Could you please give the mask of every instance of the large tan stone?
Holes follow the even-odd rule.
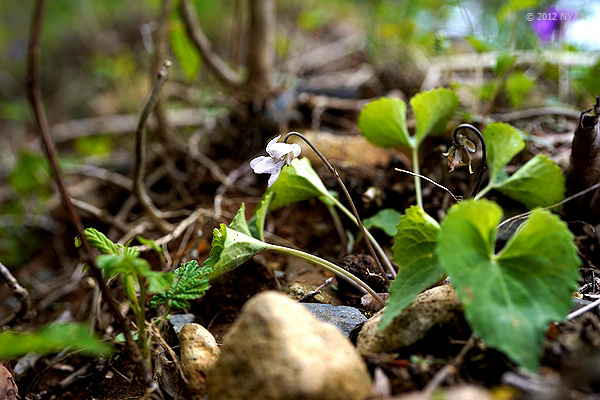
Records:
[[[366,366],[352,344],[332,325],[318,321],[302,306],[281,293],[273,292],[262,292],[247,302],[238,318],[224,339],[220,357],[209,372],[208,387],[211,400],[249,399],[274,400],[284,399],[323,400],[362,400],[368,396],[371,382]]]
[[[181,362],[181,366],[184,374],[187,380],[186,390],[187,396],[200,397],[206,393],[206,378],[208,370],[212,367],[220,353],[220,350],[216,341],[212,334],[201,325],[193,323],[190,323],[183,326],[179,334]]]
[[[383,313],[386,309],[381,310],[365,323],[358,336],[357,343],[357,350],[364,355],[386,352],[394,352],[402,348],[413,344],[424,337],[432,328],[462,317],[462,307],[454,288],[450,285],[442,285],[426,291],[419,295],[413,304],[408,307],[384,329],[380,331],[379,326]]]

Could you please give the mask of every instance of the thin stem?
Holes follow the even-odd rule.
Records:
[[[327,204],[326,203],[326,207],[332,218],[334,225],[339,237],[341,243],[342,249],[338,257],[340,258],[347,254],[348,250],[348,243],[345,231],[343,227],[342,222],[337,211],[333,205]]]
[[[415,174],[414,176],[415,192],[416,192],[417,204],[422,210],[423,208],[422,191],[421,187],[420,174],[419,157],[418,152],[418,143],[413,147],[412,158],[413,170]]]
[[[138,363],[143,373],[143,378],[147,388],[156,388],[151,375],[143,358],[129,331],[130,322],[123,316],[115,300],[103,279],[102,273],[95,262],[93,250],[87,238],[83,233],[83,225],[80,217],[72,202],[57,161],[56,153],[49,126],[42,104],[41,86],[39,80],[38,64],[39,48],[45,4],[46,0],[37,0],[32,17],[28,56],[28,70],[27,85],[29,98],[37,123],[45,153],[52,170],[62,202],[65,206],[77,233],[81,240],[85,258],[91,272],[98,285],[111,313],[117,322],[124,334],[128,350],[133,360]]]
[[[480,191],[473,197],[476,201],[477,200],[484,197],[488,192],[494,188],[495,187],[491,184],[489,184]]]
[[[484,172],[486,168],[487,164],[487,152],[485,140],[481,132],[477,128],[470,124],[460,124],[460,125],[456,127],[453,133],[453,138],[455,145],[460,145],[457,139],[457,135],[459,130],[465,128],[476,134],[481,144],[482,148],[482,158],[476,182],[471,197],[475,197],[479,191],[481,184]]]
[[[371,242],[377,252],[380,256],[389,272],[394,279],[396,276],[396,272],[384,251],[369,231],[369,230],[365,228],[365,232],[367,233],[367,237]],[[331,196],[328,198],[354,223],[358,226],[358,223],[354,215],[342,204],[335,197]]]
[[[335,264],[316,256],[294,249],[276,245],[269,244],[268,249],[274,251],[298,257],[317,265],[331,272],[340,277],[364,293],[367,293],[374,297],[382,306],[385,306],[385,301],[371,288],[367,284],[351,273]]]
[[[538,209],[548,210],[553,208],[558,207],[576,198],[584,195],[589,192],[594,190],[600,187],[600,182],[584,190],[566,198],[552,205],[544,207]],[[512,217],[508,218],[496,226],[499,228],[504,225],[511,222],[515,221],[519,219],[523,219],[527,217],[532,214],[534,210],[519,214]],[[484,192],[482,191],[480,194]]]
[[[426,180],[436,186],[444,190],[449,193],[454,200],[458,203],[461,201],[449,190],[449,189],[442,185],[427,177],[423,175],[406,170],[398,168],[395,168],[396,171],[406,173],[414,176],[418,176],[421,178]]]
[[[456,357],[446,364],[443,368],[439,370],[426,386],[421,393],[423,394],[423,398],[426,399],[432,398],[432,396],[435,391],[451,374],[456,372],[458,368],[463,361],[466,354],[476,345],[476,337],[473,333],[467,341]]]
[[[321,292],[319,291],[329,285],[333,282],[333,277],[329,277],[320,285],[316,288],[300,298],[298,301],[299,303],[306,302],[310,299],[314,297]]]
[[[147,334],[146,329],[145,309],[146,305],[146,280],[144,277],[140,277],[139,283],[139,301],[138,305],[139,309],[139,315],[137,316],[138,322],[138,329],[139,341],[143,354],[146,358],[149,365],[150,365],[149,351]],[[140,322],[142,325],[140,326]]]
[[[159,229],[165,233],[172,230],[173,226],[162,218],[159,210],[155,207],[145,189],[143,182],[143,178],[145,166],[145,128],[147,120],[153,107],[156,102],[162,88],[166,82],[168,75],[168,71],[171,65],[170,61],[166,60],[158,72],[153,89],[142,110],[135,136],[136,140],[135,153],[134,178],[133,177],[134,188],[134,192],[143,209],[152,221]]]
[[[351,207],[353,213],[356,219],[356,221],[364,237],[368,237],[366,230],[361,220],[354,203],[347,189],[335,167],[332,166],[324,156],[312,143],[312,142],[303,135],[297,132],[290,132],[285,137],[283,142],[286,143],[290,136],[296,136],[303,140],[316,153],[336,179],[345,195]],[[370,240],[366,240],[367,246],[377,265],[379,270],[387,285],[389,286],[390,282],[380,261],[374,250]]]

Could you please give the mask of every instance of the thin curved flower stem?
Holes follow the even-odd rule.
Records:
[[[166,60],[161,67],[157,74],[154,87],[141,112],[138,125],[135,136],[135,159],[133,185],[134,192],[146,214],[159,229],[165,233],[169,232],[173,230],[173,226],[161,217],[160,212],[154,205],[145,189],[143,182],[143,178],[145,166],[145,126],[152,109],[157,100],[161,90],[168,78],[168,71],[171,65],[170,61]]]
[[[467,129],[474,133],[478,138],[481,144],[482,148],[482,158],[476,182],[472,193],[470,197],[475,197],[479,191],[483,177],[483,174],[486,168],[487,164],[487,155],[486,144],[482,134],[477,128],[470,124],[463,123],[457,126],[453,132],[453,139],[455,144],[459,145],[457,138],[458,131],[461,129]]]
[[[372,235],[369,230],[365,229],[368,238],[383,261],[390,274],[394,280],[397,274],[391,263],[387,257],[384,251]],[[335,197],[331,196],[330,199],[347,217],[351,219],[352,222],[358,225],[356,218],[351,211],[347,209],[344,205],[339,202]]]
[[[269,244],[268,250],[276,251],[282,253],[298,257],[324,268],[345,280],[362,292],[370,294],[377,301],[383,306],[385,306],[385,301],[370,287],[356,276],[337,265],[314,255],[298,250],[281,246]]]
[[[290,136],[296,136],[303,140],[319,157],[337,180],[351,207],[353,213],[364,237],[368,238],[366,231],[358,213],[354,203],[347,189],[335,167],[333,167],[319,150],[314,146],[310,140],[303,135],[297,132],[290,132],[284,138],[283,142],[286,143]],[[390,282],[380,261],[374,250],[370,240],[365,240],[370,252],[374,259],[383,278],[389,287]]]

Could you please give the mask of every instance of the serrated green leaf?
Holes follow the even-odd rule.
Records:
[[[97,249],[102,253],[107,254],[118,254],[122,253],[121,247],[113,242],[109,239],[102,233],[93,228],[86,228],[83,232],[89,242],[91,246]],[[81,245],[81,239],[77,237],[76,241],[76,245]]]
[[[121,245],[113,242],[104,235],[104,234],[93,228],[86,228],[83,232],[90,243],[91,246],[97,249],[104,254],[111,254],[116,255],[121,254],[125,254],[134,258],[139,256],[139,252],[134,248]],[[77,246],[81,245],[81,239],[77,237],[75,241]]]
[[[269,210],[275,210],[296,202],[323,195],[328,196],[328,192],[318,175],[312,167],[308,158],[293,159],[290,166],[284,167],[278,179],[267,191],[274,193],[274,197],[269,205]]]
[[[160,292],[153,296],[150,302],[150,306],[154,308],[167,301],[170,307],[174,309],[189,308],[190,304],[189,301],[202,297],[206,290],[210,288],[208,280],[208,276],[212,269],[205,267],[201,268],[196,260],[192,260],[183,264],[173,272],[175,276],[174,280],[169,288]]]
[[[254,215],[253,215],[248,223],[249,231],[251,236],[259,240],[264,241],[264,227],[266,216],[269,210],[270,205],[274,195],[274,192],[268,190],[264,195],[257,207],[254,211]]]
[[[202,64],[202,60],[196,48],[190,40],[184,29],[182,21],[177,18],[172,18],[169,25],[169,36],[170,46],[181,69],[188,81],[192,81],[197,78]]]
[[[487,151],[487,161],[490,177],[490,182],[493,182],[499,173],[517,153],[523,150],[525,143],[519,131],[511,125],[500,122],[495,122],[488,125],[482,133],[486,143]]]
[[[209,275],[209,283],[228,272],[234,269],[255,255],[262,252],[270,247],[268,244],[227,227],[225,224],[221,224],[220,229],[215,228],[213,232],[213,237],[212,248],[208,258],[204,263],[204,267],[212,269]]]
[[[495,189],[526,205],[530,209],[537,207],[542,207],[552,205],[561,201],[565,195],[565,179],[560,168],[555,162],[544,155],[538,154],[531,159],[512,175],[501,183],[493,186]]]
[[[367,229],[376,228],[382,229],[387,235],[392,236],[396,235],[398,222],[402,214],[394,209],[384,209],[379,211],[371,217],[363,219],[363,224]]]
[[[242,203],[236,214],[229,225],[229,228],[236,230],[247,235],[251,236],[247,220],[245,214],[245,203]]]
[[[416,122],[416,139],[418,145],[425,137],[442,132],[445,128],[447,123],[454,115],[458,106],[459,102],[458,96],[451,90],[446,88],[439,88],[428,91],[419,93],[410,99],[410,103]]]
[[[406,124],[406,103],[400,99],[388,98],[381,98],[370,102],[363,108],[358,118],[358,125],[361,133],[367,140],[375,145],[383,147],[395,147],[400,146],[409,147],[413,146]]]
[[[411,206],[399,220],[395,237],[395,242],[392,248],[393,252],[393,261],[400,266],[396,279],[391,283],[389,290],[390,295],[378,329],[383,329],[409,305],[414,301],[421,292],[434,283],[443,278],[444,272],[441,268],[435,255],[434,250],[440,230],[439,224],[418,206]]]
[[[580,261],[573,240],[573,235],[558,217],[545,210],[535,210],[520,229],[499,254],[494,254],[494,244],[497,224],[501,221],[502,209],[494,203],[484,200],[476,201],[470,200],[454,205],[441,225],[436,252],[441,266],[450,276],[465,309],[466,317],[473,331],[489,345],[502,351],[517,363],[532,372],[536,372],[548,323],[563,319],[572,304],[571,292],[575,290]]]
[[[112,348],[109,344],[101,342],[98,337],[90,332],[89,327],[80,324],[72,323],[67,324],[55,324],[49,325],[37,332],[9,332],[0,334],[0,359],[7,360],[21,357],[30,353],[35,353],[41,355],[60,351],[68,349],[72,351],[79,351],[85,354],[92,355],[107,355],[111,353]]]

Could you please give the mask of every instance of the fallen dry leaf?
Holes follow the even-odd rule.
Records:
[[[17,386],[14,381],[12,375],[4,365],[0,364],[0,400],[16,400],[21,398],[18,395],[18,390]]]

